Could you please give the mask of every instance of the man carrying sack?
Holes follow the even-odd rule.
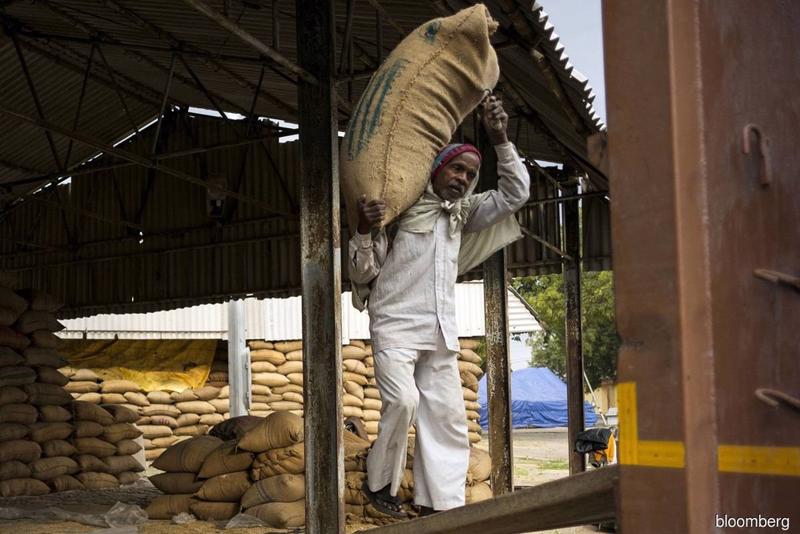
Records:
[[[522,236],[514,213],[527,202],[531,180],[507,134],[508,117],[499,99],[490,95],[482,104],[482,123],[497,154],[498,189],[474,195],[482,154],[470,144],[450,144],[440,151],[433,162],[430,181],[422,197],[387,228],[380,228],[387,208],[382,200],[361,198],[358,208],[358,232],[350,239],[348,258],[354,305],[359,309],[369,308],[376,380],[383,404],[378,436],[367,458],[368,480],[363,489],[374,506],[383,513],[401,518],[406,516],[396,496],[402,482],[406,462],[408,431],[416,423],[416,442],[413,468],[416,504],[423,515],[464,505],[465,483],[469,457],[469,439],[457,360],[459,347],[455,308],[456,276],[480,264],[492,254]]]

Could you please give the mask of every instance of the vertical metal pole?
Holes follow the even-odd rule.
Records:
[[[344,482],[341,393],[342,385],[341,347],[340,198],[338,175],[338,149],[335,80],[335,23],[334,0],[296,0],[298,57],[300,65],[317,79],[319,83],[313,84],[301,78],[298,83],[299,125],[301,160],[300,186],[301,249],[303,313],[305,431],[306,527],[308,534],[341,534],[345,533],[343,496]]]
[[[505,250],[500,250],[484,262],[484,282],[487,388],[489,411],[489,444],[492,461],[491,482],[493,494],[497,496],[513,491],[513,458],[509,345],[509,332],[507,308],[507,258]],[[487,188],[497,187],[497,158],[493,146],[486,141],[486,135],[482,136],[483,159],[481,172],[482,180]]]
[[[249,354],[245,344],[245,305],[243,300],[233,300],[228,303],[228,365],[230,396],[230,417],[247,415],[250,403]]]
[[[584,430],[583,362],[582,345],[580,283],[580,232],[578,199],[570,201],[563,202],[563,219],[565,227],[565,251],[570,258],[562,258],[562,269],[563,273],[566,311],[565,315],[567,388],[568,406],[568,438],[570,475],[585,471],[585,455],[573,451],[577,434]],[[564,195],[569,196],[577,195],[577,184],[571,184],[563,188]]]

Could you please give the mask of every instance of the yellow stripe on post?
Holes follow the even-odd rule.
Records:
[[[733,445],[720,445],[718,449],[718,468],[720,472],[725,472],[768,475],[800,476],[800,448],[791,447],[747,446]]]
[[[684,443],[677,441],[657,441],[643,440],[638,442],[638,446],[637,465],[652,467],[681,468],[685,468],[685,452]]]
[[[638,435],[637,402],[636,384],[633,382],[625,382],[617,384],[617,397],[619,428],[618,448],[619,454],[619,463],[625,465],[637,465],[638,461]]]

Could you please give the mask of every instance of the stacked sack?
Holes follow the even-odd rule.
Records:
[[[479,345],[478,341],[463,338],[460,342],[461,349],[458,358],[458,363],[464,397],[467,422],[468,426],[470,443],[475,444],[481,440],[480,413],[479,415],[480,405],[478,401],[478,387],[479,381],[483,374],[481,367],[481,358],[475,351]]]
[[[465,498],[466,504],[478,502],[492,498],[492,490],[489,484],[489,478],[491,474],[491,456],[485,451],[475,447],[470,448],[470,455],[466,486]]]
[[[206,384],[212,386],[221,388],[229,384],[228,366],[227,343],[221,342],[217,344],[216,352]]]
[[[277,411],[287,411],[299,416],[303,416],[303,382],[302,341],[288,341],[272,343],[265,341],[252,341],[248,343],[250,349],[251,371],[251,403],[249,414],[263,417]]]

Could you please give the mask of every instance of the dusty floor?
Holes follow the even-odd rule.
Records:
[[[519,430],[514,432],[514,481],[517,486],[535,485],[566,476],[568,472],[567,458],[568,450],[566,429],[546,430]],[[10,507],[39,510],[49,507],[57,507],[73,512],[89,514],[102,514],[118,501],[145,506],[160,493],[145,480],[141,480],[137,484],[115,490],[84,492],[62,492],[39,497],[24,497],[0,499],[0,510]],[[67,521],[0,520],[0,534],[81,534],[104,531],[99,527]],[[149,521],[138,529],[138,534],[184,534],[188,532],[202,534],[223,532],[218,525],[210,522],[197,521],[187,525],[178,525],[168,521]],[[597,531],[589,526],[547,531],[551,534],[584,534]],[[288,532],[257,527],[253,528],[238,528],[229,531],[244,534],[263,534],[271,532]],[[371,527],[365,524],[348,526],[348,534]],[[489,443],[484,440],[481,444],[485,449]]]

